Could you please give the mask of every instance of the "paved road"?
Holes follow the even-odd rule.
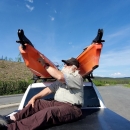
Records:
[[[107,108],[108,108],[112,110],[116,113],[122,116],[130,121],[130,88],[124,87],[122,85],[118,85],[116,86],[101,87],[97,87],[102,97]]]
[[[24,94],[19,94],[15,95],[5,96],[0,96],[0,105],[4,105],[14,103],[19,103],[20,102],[23,95]]]
[[[97,87],[101,95],[102,96],[106,106],[107,107],[112,110],[118,114],[122,116],[130,121],[130,88],[127,88],[120,85],[116,86],[112,86],[104,87]],[[2,100],[5,99],[0,97],[0,102],[5,102],[6,100],[8,104],[8,101],[15,103],[15,99],[17,102],[21,100],[22,95],[21,95],[17,97],[13,97],[9,99],[6,96],[5,101],[1,101],[2,98]],[[0,109],[0,114],[4,115],[9,113],[12,112],[12,111],[17,109],[17,107],[14,107],[10,108]],[[10,99],[14,98],[13,99],[13,100]]]
[[[12,107],[0,109],[0,115],[5,115],[9,114],[18,109],[18,107],[14,106],[16,107]]]

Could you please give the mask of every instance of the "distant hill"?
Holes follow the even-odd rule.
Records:
[[[27,68],[24,62],[17,62],[4,60],[0,60],[0,81],[7,81],[22,80],[27,80],[32,79],[33,75],[29,68]],[[94,76],[94,79],[100,80],[99,79],[103,80],[104,78],[104,80],[113,79],[113,80],[115,79],[119,80],[120,79],[126,79],[130,80],[130,77],[118,78],[104,77],[100,77]]]
[[[130,77],[115,77],[117,78],[109,77],[104,77],[94,76],[95,79],[118,79],[116,80],[125,79],[130,79]]]
[[[25,63],[21,62],[17,62],[2,60],[0,60],[0,81],[7,81],[22,80],[28,80],[32,78],[32,74],[30,70],[25,66]]]

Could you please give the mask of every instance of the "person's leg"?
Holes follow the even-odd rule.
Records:
[[[20,111],[11,117],[9,117],[15,121],[19,121],[20,120],[28,117],[41,110],[45,108],[53,106],[53,101],[48,101],[41,99],[37,99],[39,100],[36,100],[34,104],[34,108],[32,108],[32,105],[30,105],[24,108]]]
[[[8,129],[9,130],[17,130],[15,129],[24,130],[34,130],[40,127],[42,124],[46,125],[48,124],[46,123],[51,121],[50,117],[51,118],[50,116],[51,110],[53,108],[53,107],[48,107],[48,108],[43,109],[44,110],[39,111],[28,117],[15,122],[7,125]],[[49,108],[51,108],[50,110]]]
[[[8,124],[15,124],[13,125],[14,127],[13,128],[11,127],[8,128],[12,130],[13,129],[17,129],[17,126],[14,125],[17,125],[16,121],[18,121],[25,118],[25,119],[27,118],[27,121],[25,120],[28,124],[29,125],[28,119],[27,117],[29,117],[39,111],[44,109],[45,108],[50,107],[54,105],[54,101],[49,101],[43,100],[39,99],[41,100],[36,100],[35,105],[34,103],[34,107],[33,109],[31,105],[30,105],[27,107],[23,108],[23,110],[19,111],[19,112],[12,116],[11,117],[11,121],[10,118],[4,118],[3,115],[0,119],[0,126],[1,128],[7,125]],[[32,125],[32,122],[31,123]]]
[[[59,110],[57,111],[59,111],[59,115],[57,116],[59,121],[59,123],[65,123],[79,119],[82,115],[82,113],[81,109],[71,104],[67,103],[55,102],[55,105],[57,105]]]
[[[23,119],[19,121],[17,121],[14,123],[9,124],[8,126],[8,130],[13,130],[17,129],[21,130],[25,129],[24,130],[28,129],[27,130],[31,129],[29,130],[35,129],[33,130],[43,128],[50,125],[54,125],[58,124],[65,123],[76,120],[77,119],[82,115],[81,109],[76,107],[75,106],[62,103],[58,103],[54,105],[59,105],[57,106],[49,107],[44,109],[37,112],[31,116],[27,118]]]

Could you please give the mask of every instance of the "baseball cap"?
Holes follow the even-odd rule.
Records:
[[[68,65],[74,65],[78,68],[79,68],[79,64],[78,60],[72,57],[73,58],[71,58],[67,60],[63,60],[61,61]]]

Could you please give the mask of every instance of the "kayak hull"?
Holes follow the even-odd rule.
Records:
[[[22,46],[19,46],[19,50],[24,60],[26,66],[30,69],[33,74],[43,78],[52,78],[52,77],[41,64],[41,62],[40,64],[38,60],[40,57],[40,55],[42,55],[46,63],[47,63],[51,66],[57,69],[57,67],[52,63],[54,62],[51,62],[48,58],[33,47],[31,45],[27,44],[25,44],[26,48],[27,49],[23,49]]]
[[[77,58],[78,62],[79,60],[80,66],[80,73],[83,77],[88,75],[95,69],[99,66],[99,61],[101,52],[103,45],[102,43],[94,43],[92,44],[85,49]]]
[[[52,61],[51,61],[44,55],[37,50],[35,48],[28,44],[25,44],[26,48],[27,49],[23,49],[22,46],[19,46],[19,49],[22,56],[26,65],[31,71],[33,74],[39,76],[43,78],[52,78],[51,76],[41,64],[40,62],[39,64],[38,58],[39,60],[41,54],[44,58],[45,62],[49,64],[51,66],[57,69],[57,68],[53,63]],[[95,69],[99,66],[99,64],[100,54],[103,46],[101,42],[100,44],[98,43],[94,43],[92,44],[85,49],[77,58],[77,60],[78,60],[80,64],[80,69],[79,67],[80,73],[83,77],[88,75]]]

